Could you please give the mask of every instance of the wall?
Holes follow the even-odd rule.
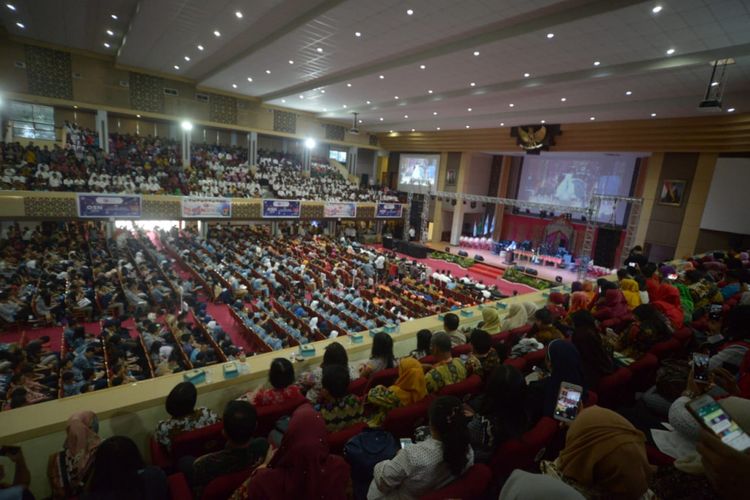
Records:
[[[695,252],[700,253],[717,250],[734,249],[740,251],[745,251],[750,249],[750,235],[733,233],[703,229],[700,229],[696,245]]]
[[[747,197],[750,184],[750,157],[737,157],[727,158],[721,157],[716,162],[706,203],[699,227],[703,229],[741,234],[750,234],[750,220],[747,216],[748,210]]]
[[[376,180],[373,178],[374,170],[373,165],[374,165],[376,153],[373,150],[359,149],[357,155],[357,160],[355,168],[355,175],[361,179],[362,174],[366,174],[368,177],[368,182],[372,183]]]

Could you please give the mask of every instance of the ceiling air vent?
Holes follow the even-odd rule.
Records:
[[[72,74],[72,78],[75,79],[82,79],[82,74],[79,72],[73,72]]]
[[[178,90],[173,88],[164,88],[164,94],[170,96],[177,97],[179,94]]]
[[[196,93],[195,96],[196,100],[200,102],[207,103],[209,102],[209,97],[207,94],[201,93]]]
[[[26,67],[26,63],[23,61],[15,61],[14,64],[15,68],[21,69],[25,69]]]
[[[125,80],[120,80],[119,82],[119,86],[125,88],[129,88],[129,81]]]

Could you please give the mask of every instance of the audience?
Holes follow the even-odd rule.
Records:
[[[54,454],[50,459],[48,470],[48,475],[54,498],[70,498],[80,494],[89,479],[96,452],[101,442],[98,432],[98,419],[93,412],[84,411],[73,414],[68,420],[66,431],[66,437],[62,451]]]
[[[329,433],[344,429],[364,420],[362,400],[349,392],[350,377],[348,368],[340,365],[331,365],[323,368],[321,402],[314,408],[322,415]]]
[[[370,359],[360,367],[360,375],[366,377],[385,369],[393,368],[395,364],[395,359],[393,353],[393,340],[391,336],[383,332],[378,332],[373,338]]]
[[[459,358],[452,358],[451,349],[451,338],[447,333],[441,332],[434,335],[431,340],[432,350],[432,355],[435,361],[430,370],[425,374],[426,388],[429,393],[434,393],[440,390],[444,386],[460,382],[467,377],[467,372],[466,368]]]
[[[219,417],[210,409],[203,407],[195,407],[197,399],[197,390],[191,382],[183,382],[176,385],[170,392],[166,400],[166,411],[172,417],[159,422],[154,435],[155,439],[168,450],[171,448],[171,442],[175,435],[213,425],[219,421]]]
[[[399,361],[399,375],[394,384],[389,387],[379,385],[369,390],[367,397],[367,402],[376,408],[370,419],[371,426],[380,425],[389,411],[400,406],[407,406],[422,400],[427,394],[426,380],[422,366],[417,360],[411,357],[405,357]]]
[[[247,394],[241,397],[241,399],[250,401],[254,406],[259,407],[271,405],[278,405],[294,399],[300,399],[303,397],[299,386],[295,384],[295,378],[294,367],[288,359],[284,358],[275,358],[270,365],[268,381],[271,387],[267,388],[261,388],[256,391]]]
[[[358,370],[349,364],[347,352],[343,345],[337,342],[333,342],[325,347],[322,361],[320,366],[310,371],[305,372],[298,378],[298,384],[308,400],[313,404],[320,403],[320,393],[322,388],[323,370],[328,366],[344,366],[347,370],[349,379],[354,380],[358,375]]]
[[[482,325],[482,329],[476,329],[471,332],[470,343],[472,347],[472,353],[466,361],[467,367],[472,374],[479,375],[484,381],[501,363],[497,350],[493,348],[490,334],[483,329],[485,325]]]

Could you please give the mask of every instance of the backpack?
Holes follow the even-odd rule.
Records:
[[[380,429],[374,429],[368,428],[350,439],[344,447],[344,456],[350,466],[355,500],[365,499],[370,484],[373,478],[374,465],[382,461],[392,459],[396,454],[399,448],[398,442],[391,433]]]

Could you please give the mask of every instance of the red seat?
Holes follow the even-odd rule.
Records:
[[[628,368],[620,368],[613,373],[601,378],[596,389],[598,397],[598,405],[606,408],[615,409],[629,402],[633,395],[631,387],[632,373]]]
[[[434,500],[465,499],[480,498],[488,489],[492,474],[491,470],[487,465],[481,464],[473,464],[461,477],[444,487],[420,497],[420,500]]]
[[[474,374],[460,382],[448,385],[445,386],[438,391],[438,396],[447,396],[445,395],[455,396],[461,399],[463,396],[477,394],[482,390],[482,378],[478,375]]]
[[[371,376],[367,385],[364,392],[365,394],[373,387],[380,385],[386,386],[387,387],[392,385],[397,380],[399,373],[398,367],[381,370],[375,373]]]
[[[171,456],[173,463],[177,463],[180,458],[186,456],[190,456],[197,458],[211,452],[218,451],[224,447],[226,440],[223,434],[223,423],[220,422],[209,426],[191,431],[178,434],[172,439]]]
[[[465,344],[460,344],[452,348],[452,357],[459,357],[465,355],[471,354],[472,350],[472,345],[467,343]]]
[[[327,434],[327,439],[331,453],[338,454],[342,454],[345,445],[352,437],[358,434],[367,428],[367,424],[363,422],[360,422],[344,429]]]
[[[656,378],[656,374],[659,367],[659,360],[655,355],[647,353],[643,356],[628,366],[628,368],[633,374],[631,382],[634,392],[642,392],[654,385]]]
[[[588,390],[584,399],[584,405],[583,403],[584,408],[597,405],[598,403],[598,394],[592,390]]]
[[[167,476],[167,482],[170,500],[192,500],[193,498],[192,491],[183,473],[178,473]]]
[[[523,356],[526,362],[526,369],[530,369],[534,366],[544,366],[545,361],[547,352],[546,346],[544,349],[537,351],[530,352]]]
[[[266,436],[274,427],[277,420],[284,416],[291,415],[296,408],[307,401],[305,397],[300,395],[298,398],[291,399],[281,404],[262,406],[257,407],[257,426],[255,435],[260,436]]]
[[[419,362],[423,364],[427,364],[431,365],[435,363],[436,361],[435,357],[432,355],[428,355],[418,360],[420,361]]]
[[[523,326],[510,330],[510,335],[516,337],[520,338],[528,333],[532,330],[532,325],[528,324]]]
[[[502,482],[514,469],[529,469],[534,466],[536,458],[540,451],[552,443],[559,429],[559,422],[550,417],[542,417],[532,429],[522,435],[520,439],[512,439],[500,445],[493,456],[490,465],[494,477],[498,478]]]
[[[359,396],[363,396],[368,385],[369,379],[365,377],[360,377],[351,381],[349,385],[348,389],[350,393]]]
[[[418,426],[426,424],[428,420],[428,412],[429,406],[435,397],[429,394],[426,398],[419,402],[403,407],[396,408],[388,412],[383,423],[383,428],[391,433],[397,438],[405,438],[412,437],[414,429]]]
[[[512,366],[518,369],[521,373],[525,373],[527,364],[525,359],[523,357],[519,358],[509,358],[504,361],[504,364]]]
[[[508,342],[511,337],[511,331],[505,331],[491,336],[491,342],[493,347],[499,344]]]
[[[654,355],[660,360],[673,356],[673,355],[682,348],[681,343],[677,340],[673,338],[669,338],[671,339],[655,344],[649,351],[649,353]]]
[[[207,484],[202,493],[201,500],[227,500],[233,493],[251,474],[254,468],[249,468],[232,473],[220,476],[214,479]],[[183,473],[178,473],[170,475],[167,479],[170,500],[190,500],[194,498],[191,490],[186,478]]]

